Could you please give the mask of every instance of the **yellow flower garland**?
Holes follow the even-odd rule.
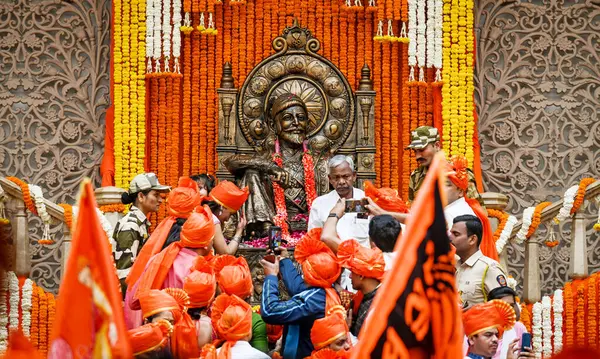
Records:
[[[443,126],[442,133],[444,150],[450,155],[462,155],[466,157],[471,167],[474,159],[473,138],[475,125],[473,114],[473,52],[474,48],[473,27],[473,0],[444,0],[443,15],[443,50],[442,54],[445,85],[442,88],[442,110]]]
[[[122,188],[127,188],[132,177],[139,173],[144,172],[145,144],[145,111],[145,68],[146,4],[145,0],[134,0],[130,1],[114,0],[113,5],[115,15],[114,34],[114,145],[115,169],[115,185]]]

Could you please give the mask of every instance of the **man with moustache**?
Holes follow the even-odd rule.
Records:
[[[329,181],[334,190],[327,194],[317,197],[313,202],[310,213],[308,223],[308,230],[315,228],[323,228],[326,221],[336,221],[335,226],[338,238],[342,241],[350,239],[354,239],[361,245],[370,249],[370,244],[368,232],[369,226],[369,219],[357,218],[357,213],[353,212],[351,213],[345,212],[340,215],[333,210],[337,203],[352,199],[362,199],[365,195],[363,190],[353,187],[356,177],[356,172],[354,169],[354,162],[351,157],[343,155],[337,155],[328,160],[328,175]],[[349,276],[350,272],[346,270],[342,274],[341,284],[344,289],[352,289],[351,281]]]
[[[411,143],[405,149],[413,149],[419,167],[412,172],[410,176],[409,185],[408,200],[412,202],[416,197],[416,195],[425,178],[428,169],[436,153],[441,150],[440,136],[437,128],[429,126],[421,126],[411,132]],[[477,189],[474,173],[469,169],[467,169],[469,177],[469,185],[467,191],[467,197],[475,199],[483,205],[482,199]]]

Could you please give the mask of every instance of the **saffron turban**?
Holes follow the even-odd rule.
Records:
[[[183,288],[190,298],[189,307],[194,308],[202,308],[207,307],[210,302],[214,297],[216,289],[216,279],[213,267],[201,256],[197,258],[203,260],[197,261],[196,259],[193,271],[184,278]]]
[[[210,193],[210,198],[222,206],[236,213],[242,206],[248,197],[249,193],[248,186],[241,189],[233,183],[229,181],[224,180],[214,187]]]
[[[186,311],[183,315],[181,320],[174,326],[171,338],[171,351],[174,358],[197,358],[200,354],[200,349],[198,345],[198,341],[196,329],[196,325],[187,312]]]
[[[481,222],[483,227],[483,233],[480,248],[484,255],[497,261],[499,260],[499,258],[493,236],[492,228],[488,218],[487,213],[477,200],[469,198],[465,195],[469,184],[469,176],[467,170],[467,166],[468,162],[464,156],[455,155],[451,158],[450,163],[451,169],[448,175],[448,179],[458,188],[465,192],[464,198]]]
[[[385,262],[382,252],[378,248],[372,249],[361,246],[356,240],[351,239],[340,243],[337,254],[340,264],[351,271],[361,276],[378,279],[381,280],[385,273]]]
[[[315,228],[308,231],[296,246],[294,255],[297,262],[301,264],[304,276],[305,282],[310,286],[326,288],[330,288],[337,279],[341,272],[341,268],[334,253],[320,239],[322,228]]]
[[[211,320],[213,327],[219,336],[226,341],[221,350],[219,357],[231,358],[230,349],[236,342],[249,336],[252,332],[252,310],[250,305],[235,295],[220,294],[216,299],[212,307]]]
[[[154,289],[140,295],[139,300],[144,320],[145,319],[158,313],[166,311],[171,311],[176,323],[181,319],[183,308],[186,306],[189,299],[186,293],[180,289],[170,288],[163,290],[158,290]]]
[[[169,335],[169,333],[172,328],[171,324],[166,321],[162,320],[157,323],[146,324],[134,329],[128,331],[128,335],[134,356],[140,355],[144,353],[150,352],[165,346]]]
[[[330,345],[348,333],[349,330],[345,319],[343,315],[337,312],[315,321],[311,330],[310,336],[315,350],[319,350]]]
[[[505,330],[507,330],[513,327],[516,321],[516,315],[512,307],[506,302],[499,300],[491,300],[489,302],[478,304],[463,312],[463,323],[465,334],[468,338],[474,335],[489,329],[494,328],[498,328],[498,337],[501,338]]]
[[[398,192],[391,188],[381,188],[377,189],[370,181],[366,181],[364,185],[365,196],[370,198],[381,208],[386,211],[401,213],[409,213],[408,208],[401,198],[398,196]]]
[[[246,259],[242,257],[236,257],[229,255],[222,255],[216,257],[213,262],[219,287],[222,292],[231,295],[235,295],[241,298],[245,299],[252,295],[253,291],[253,285],[252,276]]]
[[[211,212],[208,206],[201,206],[196,208],[195,212],[191,214],[183,226],[180,236],[180,241],[173,243],[152,258],[149,264],[141,276],[137,291],[134,296],[134,300],[131,305],[131,309],[137,309],[136,301],[140,298],[140,294],[152,289],[158,289],[162,286],[175,260],[181,249],[185,247],[194,248],[205,248],[211,245],[214,236],[215,230]]]
[[[134,262],[126,281],[130,285],[135,284],[140,277],[147,265],[150,258],[160,252],[168,236],[171,229],[177,218],[188,218],[193,211],[201,202],[201,197],[196,182],[188,177],[181,177],[177,187],[170,192],[167,198],[169,216],[162,220],[142,248],[139,254]]]
[[[333,351],[334,350],[327,348],[322,349],[317,351],[314,351],[311,356],[306,359],[345,359],[350,358],[351,354],[350,353],[352,352],[348,351],[337,351],[339,352]]]

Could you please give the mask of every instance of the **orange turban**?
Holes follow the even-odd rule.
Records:
[[[212,307],[211,319],[213,327],[219,336],[226,341],[221,350],[219,357],[231,358],[230,349],[236,342],[249,336],[252,332],[252,311],[251,306],[235,295],[220,294],[216,299]]]
[[[451,158],[451,170],[448,174],[448,179],[456,186],[460,189],[465,192],[464,196],[466,201],[480,220],[482,222],[483,230],[482,240],[480,246],[481,251],[484,255],[497,261],[499,260],[491,226],[487,213],[477,200],[473,199],[467,197],[466,193],[469,183],[469,176],[467,170],[467,161],[464,156],[456,155]]]
[[[310,357],[307,357],[307,359],[343,359],[350,358],[350,353],[352,352],[346,351],[337,351],[339,352],[333,351],[334,350],[327,348],[322,349],[317,351],[314,351]]]
[[[229,181],[224,180],[214,187],[210,193],[210,197],[216,202],[232,211],[237,212],[242,206],[248,197],[249,193],[248,186],[241,189],[233,183]]]
[[[196,182],[188,177],[181,177],[177,187],[170,192],[167,198],[169,216],[162,220],[143,247],[134,262],[126,281],[130,285],[135,284],[140,277],[147,265],[150,258],[161,251],[171,229],[177,218],[188,218],[194,210],[201,202],[201,197]]]
[[[195,212],[190,215],[183,226],[180,235],[180,241],[171,244],[155,256],[153,258],[141,276],[137,291],[134,295],[134,300],[131,306],[132,310],[137,308],[136,302],[139,298],[140,294],[152,289],[158,289],[162,286],[172,266],[174,261],[181,249],[185,247],[194,248],[205,248],[211,245],[215,233],[215,229],[212,217],[212,213],[207,206],[196,207]]]
[[[187,305],[188,298],[187,294],[180,289],[170,288],[163,290],[158,290],[154,289],[140,295],[139,301],[144,319],[164,311],[171,311],[176,322],[178,322],[181,317],[183,308]]]
[[[162,320],[157,323],[146,324],[134,329],[128,331],[129,340],[132,347],[133,355],[135,356],[158,349],[166,345],[169,333],[172,329],[172,325],[166,320]]]
[[[356,240],[351,239],[344,241],[339,245],[337,254],[340,264],[344,267],[361,276],[378,279],[381,280],[385,273],[385,262],[382,252],[378,248],[372,249],[361,246]]]
[[[391,188],[383,188],[377,189],[370,181],[366,181],[364,185],[365,196],[370,198],[381,208],[386,211],[401,213],[409,213],[408,208],[401,198],[398,196],[398,192]]]
[[[196,325],[187,312],[183,314],[181,321],[180,321],[174,326],[171,338],[171,351],[174,358],[195,358],[199,357],[200,351],[198,344]]]
[[[297,262],[301,264],[304,276],[305,282],[310,286],[326,288],[330,288],[337,279],[341,272],[341,268],[334,253],[320,240],[322,228],[315,228],[308,231],[296,246],[294,255]]]
[[[245,299],[252,295],[253,291],[253,285],[252,276],[246,259],[242,257],[236,257],[229,255],[216,256],[213,263],[217,278],[217,282],[221,291],[229,295],[235,295],[241,298]]]
[[[465,311],[462,316],[465,335],[469,337],[482,332],[491,328],[498,328],[498,337],[501,338],[504,331],[513,327],[516,321],[516,315],[512,307],[506,302],[499,300],[491,300],[489,302],[478,304]]]
[[[199,261],[197,260],[191,273],[184,279],[183,288],[186,291],[190,298],[189,308],[202,308],[207,307],[210,302],[214,297],[216,289],[216,280],[214,270],[210,264],[205,260],[203,256],[197,258],[203,260]]]
[[[338,312],[337,312],[315,321],[311,330],[310,336],[315,350],[319,350],[327,346],[336,341],[348,333],[349,330],[344,316]]]
[[[21,330],[11,332],[9,336],[8,341],[8,347],[4,353],[0,358],[13,359],[37,359],[42,358],[42,356],[31,343]]]

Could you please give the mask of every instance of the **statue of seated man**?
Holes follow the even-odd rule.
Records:
[[[273,181],[277,182],[284,190],[289,223],[298,214],[308,214],[304,173],[302,161],[304,150],[303,144],[307,140],[308,116],[307,107],[301,98],[291,93],[284,93],[271,100],[265,115],[277,138],[280,154],[283,160],[283,168],[279,167],[273,160],[273,150],[268,150],[255,154],[240,154],[227,158],[224,162],[227,169],[239,179],[238,185],[242,187],[248,186],[251,194],[242,209],[248,224],[248,228],[252,230],[257,234],[264,235],[269,226],[273,225],[273,219],[276,214],[276,207],[274,202]],[[290,230],[296,229],[292,223]]]

